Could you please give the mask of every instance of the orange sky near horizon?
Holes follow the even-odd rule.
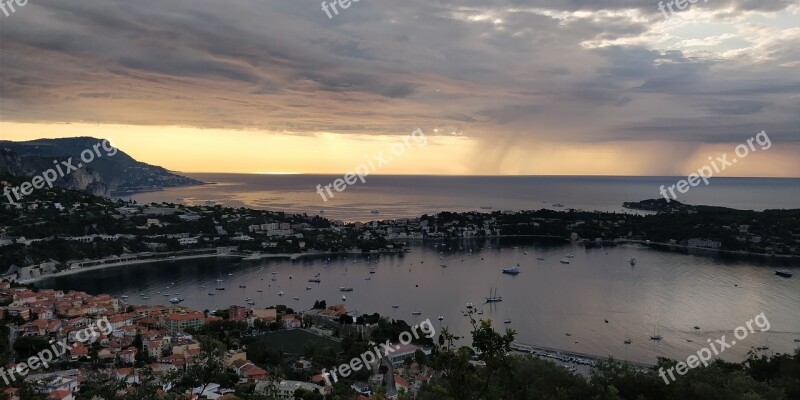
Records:
[[[403,135],[347,135],[322,132],[311,135],[166,126],[103,125],[74,123],[66,124],[0,122],[0,139],[18,141],[46,138],[89,136],[110,139],[115,146],[140,161],[183,172],[344,174],[366,160],[382,153],[389,162],[377,170],[374,174],[435,175],[602,175],[625,176],[686,175],[710,163],[708,157],[716,158],[727,152],[732,158],[736,144],[677,144],[670,142],[608,142],[590,143],[536,142],[510,146],[498,154],[492,154],[483,139],[464,136],[446,136],[426,134],[427,144],[419,147],[412,139],[401,155],[392,156],[392,144],[403,143]],[[800,177],[800,171],[795,158],[799,149],[794,145],[783,146],[774,143],[769,150],[759,150],[716,176]],[[750,137],[743,137],[742,144]]]

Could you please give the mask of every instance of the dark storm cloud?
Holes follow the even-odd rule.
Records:
[[[644,40],[659,33],[655,23],[664,20],[655,1],[625,0],[462,0],[359,1],[329,20],[317,1],[251,0],[216,1],[206,0],[36,0],[0,23],[1,86],[4,121],[76,121],[290,131],[299,135],[319,132],[401,134],[409,124],[448,127],[502,147],[547,138],[570,141],[638,140],[717,141],[733,138],[731,128],[769,126],[784,140],[797,142],[798,101],[793,96],[800,94],[800,52],[791,31],[782,36],[747,37],[761,52],[760,58],[701,56],[645,45]],[[692,5],[705,10],[718,10],[720,20],[753,11],[775,13],[792,5],[782,0],[716,0]]]

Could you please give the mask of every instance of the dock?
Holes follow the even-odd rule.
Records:
[[[563,361],[570,358],[588,361],[589,366],[601,361],[607,361],[611,358],[589,354],[570,351],[540,346],[524,344],[517,342],[512,342],[510,346],[512,350],[519,352],[532,354],[544,357],[557,359]],[[624,360],[615,359],[615,361],[626,363],[640,369],[648,370],[653,368],[655,364],[644,363]]]

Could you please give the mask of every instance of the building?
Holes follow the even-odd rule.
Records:
[[[170,334],[185,332],[187,328],[200,328],[204,323],[205,317],[203,313],[199,312],[191,312],[193,313],[175,314],[171,314],[166,317],[165,323],[165,327]]]
[[[691,238],[693,239],[688,239],[687,243],[689,247],[698,247],[715,249],[719,249],[721,246],[720,242],[707,239]]]
[[[248,319],[250,312],[247,308],[241,306],[233,305],[229,308],[229,319],[232,321],[244,321]]]
[[[399,365],[404,363],[407,358],[414,359],[415,353],[418,350],[422,350],[425,355],[430,355],[432,350],[428,349],[422,348],[412,344],[398,344],[391,346],[397,350],[387,356],[393,365]]]

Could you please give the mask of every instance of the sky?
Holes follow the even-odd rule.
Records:
[[[183,172],[294,173],[343,173],[401,143],[407,147],[375,174],[542,175],[688,175],[764,130],[773,146],[757,151],[720,175],[800,177],[800,0],[700,0],[672,13],[653,0],[361,0],[328,16],[318,0],[69,0],[30,0],[7,16],[0,11],[0,139],[11,140],[81,136],[105,137],[138,160]],[[418,127],[427,137],[424,147],[407,138]]]

